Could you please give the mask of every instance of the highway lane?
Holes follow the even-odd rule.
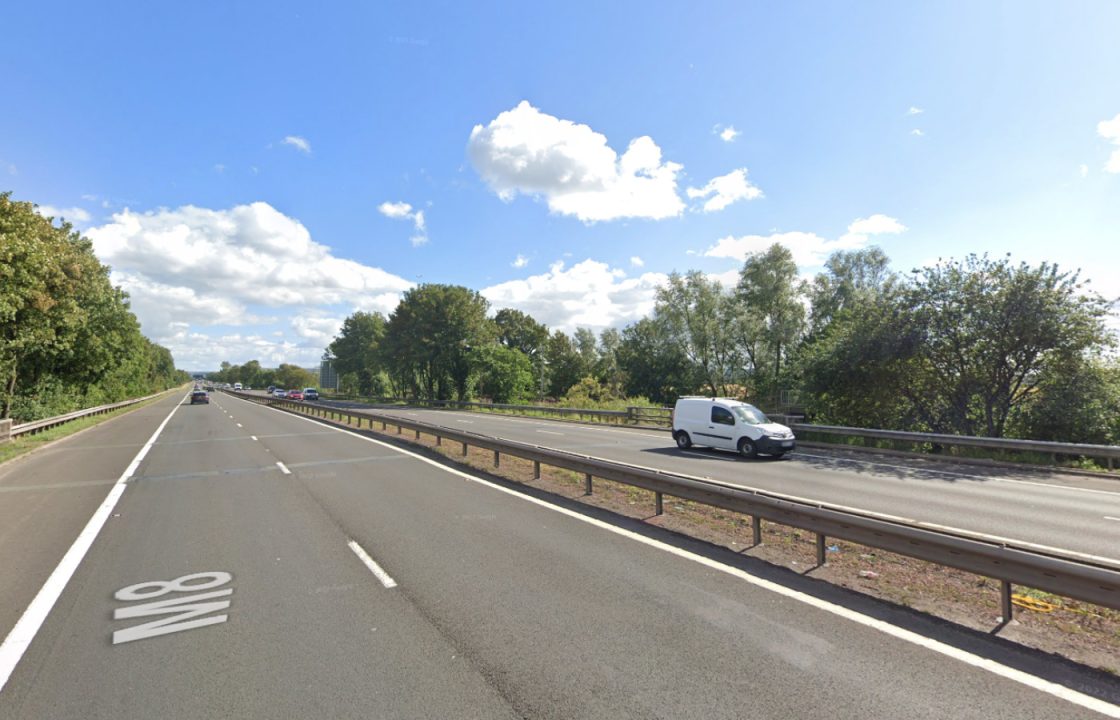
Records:
[[[482,434],[788,495],[800,499],[866,511],[942,528],[1078,553],[1120,564],[1120,489],[1118,481],[1042,472],[1028,469],[987,468],[934,461],[879,457],[871,459],[816,448],[799,450],[781,459],[742,459],[732,453],[697,447],[683,452],[675,447],[668,433],[456,411],[417,409],[377,411]]]
[[[799,578],[795,589],[758,578],[762,564],[633,523],[625,529],[446,468],[429,460],[291,415],[219,395],[212,407],[181,407],[134,473],[114,512],[0,696],[0,718],[301,717],[550,717],[1046,718],[1085,718],[1094,702],[1072,693],[1065,700],[989,662],[989,657],[1055,677],[1071,669],[1051,659],[857,599],[835,606],[836,591]],[[203,602],[221,606],[178,624],[226,616],[223,621],[162,634],[144,624],[161,619],[159,602]],[[352,550],[355,541],[397,585],[388,588]],[[1117,689],[1076,673],[1069,680],[1119,699]],[[880,623],[884,619],[907,623],[935,641]],[[937,641],[978,651],[984,659],[947,648]],[[1120,707],[1109,703],[1095,708],[1120,718]],[[873,607],[874,621],[857,611]]]

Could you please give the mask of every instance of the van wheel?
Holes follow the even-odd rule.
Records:
[[[753,441],[748,438],[741,438],[738,444],[738,451],[741,456],[748,458],[753,458],[757,457],[757,449]]]
[[[686,432],[682,430],[675,433],[675,438],[678,448],[683,449],[687,449],[691,447],[692,443],[690,438]]]

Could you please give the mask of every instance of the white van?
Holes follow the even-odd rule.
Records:
[[[234,383],[233,388],[236,391],[241,391],[242,389],[242,384],[240,383]]]
[[[735,451],[745,457],[752,458],[761,453],[779,457],[795,448],[796,444],[794,435],[788,427],[771,421],[757,408],[747,403],[727,398],[683,397],[677,400],[672,416],[673,436],[679,448],[686,449],[694,444]]]

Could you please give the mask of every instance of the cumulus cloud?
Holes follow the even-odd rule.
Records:
[[[502,112],[486,126],[476,124],[467,143],[469,156],[479,175],[503,201],[510,202],[520,193],[545,198],[551,212],[575,217],[587,223],[628,218],[662,219],[681,215],[684,205],[677,192],[677,175],[683,166],[673,162],[662,161],[661,150],[649,136],[643,136],[632,140],[621,157],[608,145],[606,137],[587,126],[543,113],[523,100],[516,108]]]
[[[738,237],[730,236],[720,239],[703,254],[708,257],[725,258],[743,261],[751,254],[765,251],[776,242],[790,250],[797,265],[814,267],[822,265],[831,253],[841,250],[858,250],[866,246],[874,235],[903,233],[907,228],[895,219],[881,214],[876,214],[866,218],[857,219],[849,225],[846,233],[834,240],[824,238],[814,233],[798,232],[773,233],[767,236],[753,235]]]
[[[908,110],[907,114],[911,116],[918,115],[924,113],[924,109],[914,106],[910,106]]]
[[[1111,173],[1120,173],[1120,112],[1113,119],[1099,122],[1097,126],[1097,130],[1099,135],[1118,147],[1113,150],[1105,166],[1105,171]]]
[[[733,142],[741,133],[732,126],[726,126],[721,129],[717,124],[718,135],[724,142],[729,143]]]
[[[527,313],[552,328],[571,333],[578,327],[604,328],[629,324],[649,314],[654,306],[656,288],[666,282],[666,275],[658,273],[646,273],[631,279],[622,269],[613,269],[607,264],[589,259],[567,268],[563,262],[556,262],[545,273],[492,286],[480,291],[496,309],[514,308]]]
[[[409,203],[401,202],[383,202],[378,207],[378,211],[383,215],[392,219],[413,221],[415,234],[409,239],[413,247],[419,247],[428,243],[426,227],[426,219],[422,210],[413,211],[412,207]]]
[[[910,134],[917,137],[922,137],[926,134],[920,129],[916,128],[910,131]]]
[[[645,263],[641,257],[637,256],[632,256],[629,260],[630,264],[634,267],[643,267]]]
[[[284,138],[281,142],[281,144],[293,147],[306,154],[311,154],[311,146],[308,140],[300,136],[290,135]]]
[[[511,262],[511,266],[515,268],[523,268],[529,264],[529,259],[522,255],[518,254],[513,262]]]
[[[38,205],[35,210],[43,217],[52,217],[56,219],[62,219],[74,223],[84,223],[92,220],[89,212],[79,207],[61,208],[49,205]]]
[[[146,334],[171,348],[181,366],[180,352],[195,352],[175,338],[187,338],[204,326],[248,326],[292,317],[321,318],[324,307],[336,306],[347,311],[356,308],[390,312],[411,283],[384,270],[334,256],[328,247],[314,241],[304,225],[260,201],[220,211],[190,206],[139,213],[127,210],[114,214],[110,222],[86,231],[99,258],[114,268],[113,281],[127,291]],[[322,327],[308,320],[295,335],[307,338],[307,328]],[[224,356],[232,361],[254,356]]]
[[[762,191],[747,180],[747,168],[740,168],[726,175],[717,177],[708,182],[703,188],[688,188],[686,192],[690,199],[708,198],[702,205],[703,212],[713,212],[721,210],[733,203],[740,200],[751,200],[762,196]]]

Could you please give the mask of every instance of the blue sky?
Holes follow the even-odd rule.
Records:
[[[668,272],[699,269],[730,281],[746,253],[783,241],[810,277],[832,249],[880,245],[900,272],[941,257],[986,252],[1078,270],[1109,298],[1120,294],[1120,3],[1100,2],[785,3],[499,3],[192,3],[22,3],[5,10],[0,70],[6,84],[0,111],[0,187],[76,222],[128,292],[147,336],[170,347],[184,369],[214,368],[220,361],[314,364],[344,317],[357,309],[390,311],[401,293],[416,282],[458,283],[482,291],[496,307],[517,306],[556,328],[623,326],[649,312],[656,287]]]

